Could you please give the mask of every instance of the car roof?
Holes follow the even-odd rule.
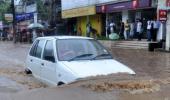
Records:
[[[92,39],[94,38],[80,36],[45,36],[47,37],[42,37],[36,38],[40,40],[43,39]]]

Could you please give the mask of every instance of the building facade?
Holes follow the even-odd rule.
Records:
[[[86,31],[86,26],[88,22],[90,22],[92,27],[98,31],[96,32],[100,35],[103,35],[108,36],[108,34],[106,30],[107,24],[111,21],[113,21],[116,25],[119,28],[115,29],[118,34],[119,30],[120,21],[126,22],[126,20],[128,20],[132,23],[135,22],[135,19],[141,19],[146,25],[146,21],[150,19],[154,19],[157,15],[157,0],[75,0],[66,0],[68,1],[62,0],[62,18],[71,19],[72,19],[76,20],[77,30],[77,31],[81,31],[84,36],[87,32]]]

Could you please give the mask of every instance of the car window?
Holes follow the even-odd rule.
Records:
[[[41,56],[43,48],[45,41],[46,40],[40,40],[37,46],[36,51],[36,56],[34,57],[41,58]]]
[[[43,48],[45,41],[46,40],[37,40],[32,47],[30,53],[30,55],[38,58],[41,58],[41,56]]]
[[[39,40],[35,41],[35,42],[32,47],[30,51],[30,56],[34,56],[35,58],[36,54],[36,49],[39,42]]]
[[[53,45],[53,41],[52,40],[48,40],[45,46],[43,56],[44,61],[45,60],[54,62],[55,61],[54,52]]]

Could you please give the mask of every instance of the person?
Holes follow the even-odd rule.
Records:
[[[119,32],[120,38],[125,39],[124,37],[124,33],[125,27],[124,26],[124,22],[121,21],[120,30]]]
[[[129,39],[130,31],[130,27],[128,19],[125,24],[125,36],[124,34],[125,40]]]
[[[147,23],[147,41],[151,41],[152,35],[151,33],[152,29],[153,22],[150,20],[148,20]]]
[[[89,37],[90,37],[91,29],[91,25],[89,21],[88,24],[86,26],[86,36]]]
[[[157,40],[157,36],[160,25],[160,22],[158,20],[154,20],[153,25],[153,41],[156,41]]]
[[[139,20],[137,20],[137,25],[136,30],[138,37],[138,41],[141,41],[142,35],[142,22]]]

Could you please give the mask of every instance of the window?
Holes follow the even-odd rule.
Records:
[[[37,46],[39,42],[39,40],[35,41],[35,42],[32,47],[30,51],[30,56],[36,56],[36,53],[35,53]]]
[[[41,58],[42,51],[45,41],[46,40],[40,40],[42,41],[38,40],[37,40],[31,49],[30,54],[32,56],[39,58]]]
[[[101,44],[96,41],[92,39],[69,39],[63,40],[65,39],[61,40],[63,39],[59,40],[57,40],[57,47],[58,59],[61,61],[68,61],[76,57],[80,58],[76,60],[89,60],[93,58],[98,55],[104,54],[108,54],[109,56],[109,53]],[[108,56],[104,56],[103,59],[109,59],[112,57]],[[88,55],[86,56],[80,57],[82,56],[80,55]]]
[[[45,60],[55,62],[54,52],[53,47],[53,41],[51,40],[49,41],[47,41],[44,51],[43,58]]]
[[[41,58],[41,56],[43,48],[45,41],[46,40],[40,40],[37,46],[36,51],[36,57]]]

